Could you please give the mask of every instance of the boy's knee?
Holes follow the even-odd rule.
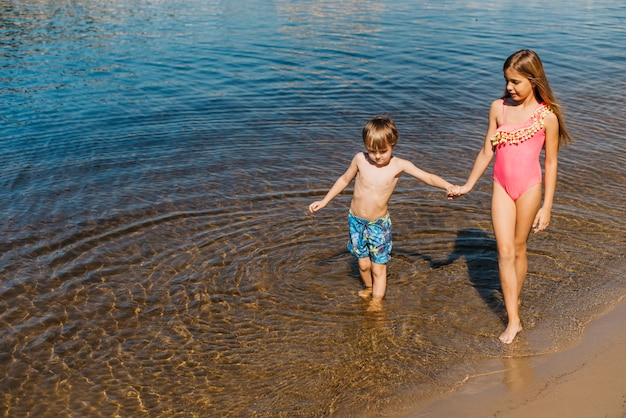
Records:
[[[380,264],[372,263],[372,272],[375,276],[380,277],[385,277],[386,275],[386,265],[384,264]]]
[[[369,271],[371,268],[372,264],[370,259],[368,258],[362,258],[358,259],[358,264],[360,271],[365,272]]]

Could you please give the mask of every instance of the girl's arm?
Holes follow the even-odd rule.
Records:
[[[497,128],[497,117],[501,112],[502,100],[495,100],[490,107],[488,128],[483,146],[479,152],[476,158],[472,169],[465,184],[457,189],[458,195],[462,195],[470,192],[484,173],[492,160],[494,153],[493,147],[491,143],[491,139]]]
[[[533,231],[536,233],[541,231],[548,227],[550,219],[556,185],[557,177],[559,138],[559,128],[557,116],[552,113],[546,115],[544,122],[544,128],[546,136],[545,148],[544,187],[544,198],[543,204],[536,215],[533,224]]]
[[[316,201],[309,205],[309,211],[313,213],[327,206],[328,203],[348,186],[355,177],[358,171],[357,159],[360,154],[355,154],[349,167],[343,175],[339,177],[323,199],[319,201]]]

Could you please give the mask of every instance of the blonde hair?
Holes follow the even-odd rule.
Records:
[[[513,69],[528,79],[532,84],[535,97],[540,103],[545,102],[552,110],[557,117],[559,126],[559,146],[573,142],[565,126],[564,118],[559,105],[546,77],[542,62],[537,54],[531,50],[525,49],[516,52],[507,58],[503,66],[503,72],[509,69]],[[504,98],[511,97],[505,86]]]
[[[363,142],[367,149],[374,150],[383,150],[389,147],[394,148],[398,141],[399,136],[397,128],[394,121],[389,116],[377,116],[367,122],[362,131]]]

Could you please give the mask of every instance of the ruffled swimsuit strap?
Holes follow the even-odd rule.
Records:
[[[543,129],[545,115],[553,111],[551,107],[546,105],[545,103],[541,103],[530,118],[530,124],[522,128],[511,131],[499,130],[490,138],[492,146],[494,147],[503,143],[516,144],[523,142],[531,138],[541,129]],[[504,108],[503,110],[503,119],[504,117]]]

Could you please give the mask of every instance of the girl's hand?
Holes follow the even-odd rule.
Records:
[[[537,213],[533,222],[533,233],[537,233],[543,231],[548,227],[550,220],[550,211],[545,209],[542,206]]]
[[[449,188],[446,190],[448,199],[452,199],[458,197],[459,197],[469,192],[469,190],[464,186],[453,185],[453,186]]]

